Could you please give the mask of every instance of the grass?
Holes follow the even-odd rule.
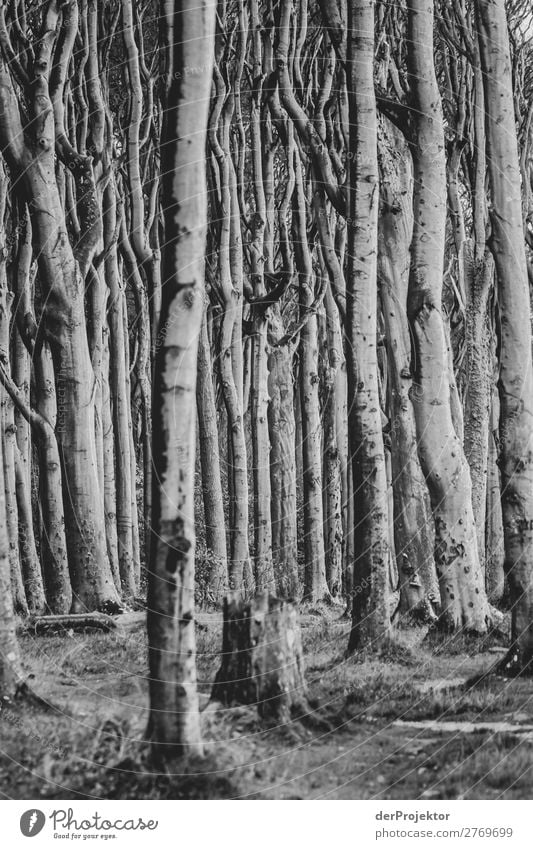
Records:
[[[221,617],[210,616],[198,628],[198,675],[206,759],[186,762],[175,775],[161,775],[151,766],[146,735],[148,708],[146,639],[142,622],[126,635],[92,632],[21,638],[25,667],[35,691],[56,707],[47,711],[22,701],[4,705],[0,713],[3,755],[0,759],[0,792],[7,798],[422,798],[526,798],[533,778],[533,746],[518,736],[519,725],[533,721],[533,686],[530,680],[509,681],[483,674],[496,659],[485,651],[488,643],[477,643],[481,653],[474,654],[471,644],[455,642],[447,652],[443,642],[422,641],[421,629],[400,630],[397,640],[376,653],[345,657],[350,624],[336,607],[318,611],[303,610],[302,627],[310,697],[322,721],[312,726],[294,722],[280,728],[263,728],[253,707],[222,708],[207,702],[218,666],[221,641]],[[433,721],[508,721],[517,727],[517,734],[442,733]],[[398,718],[404,722],[429,721],[427,729],[395,725]]]

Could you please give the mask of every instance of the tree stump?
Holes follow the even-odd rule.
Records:
[[[215,680],[211,697],[225,705],[246,704],[257,704],[259,715],[267,721],[284,724],[309,713],[298,612],[295,603],[281,600],[265,591],[249,602],[237,596],[229,596],[224,599],[224,612],[222,663]]]

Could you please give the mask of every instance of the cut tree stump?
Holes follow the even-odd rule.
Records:
[[[294,603],[278,599],[265,591],[250,601],[244,601],[238,596],[229,596],[224,599],[223,650],[222,663],[213,685],[212,698],[227,706],[239,704],[257,704],[259,715],[270,722],[285,724],[296,718],[302,718],[310,713],[304,671],[304,663],[298,613]]]

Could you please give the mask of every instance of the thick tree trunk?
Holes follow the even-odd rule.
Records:
[[[221,666],[217,674],[211,696],[225,705],[240,704],[256,705],[261,718],[277,725],[284,725],[309,713],[303,654],[297,608],[292,602],[281,601],[265,591],[251,601],[244,603],[239,596],[226,598],[224,604],[224,622]]]
[[[352,453],[355,508],[355,553],[352,622],[349,651],[366,646],[376,647],[390,636],[389,547],[389,507],[378,381],[377,344],[377,266],[379,197],[378,176],[376,111],[373,74],[374,40],[374,2],[370,0],[354,0],[348,7],[348,60],[347,71],[350,130],[349,207],[348,213],[346,349],[350,446]]]
[[[443,121],[440,97],[435,73],[433,47],[433,11],[424,0],[408,0],[408,59],[413,110],[414,218],[408,305],[408,314],[414,339],[415,363],[412,397],[415,412],[420,462],[428,485],[435,522],[435,559],[440,588],[442,625],[447,629],[486,632],[489,622],[489,612],[478,554],[476,532],[472,508],[470,475],[462,444],[454,427],[451,405],[451,386],[453,382],[448,356],[446,331],[442,313],[442,286],[446,221],[446,176]]]
[[[476,0],[477,26],[485,96],[487,159],[492,206],[490,216],[492,228],[490,246],[496,266],[498,302],[501,326],[499,387],[500,403],[500,468],[506,571],[512,603],[512,647],[504,666],[510,672],[533,671],[533,379],[530,301],[521,201],[521,181],[515,123],[512,73],[505,0]]]
[[[213,64],[215,9],[213,2],[182,2],[178,8],[169,0],[164,7],[167,42],[165,117],[162,146],[162,173],[168,175],[163,185],[163,206],[165,218],[164,265],[159,335],[160,343],[154,373],[154,481],[148,609],[150,680],[150,731],[156,763],[169,766],[188,753],[202,754],[196,678],[194,616],[194,477],[195,473],[197,352],[204,308],[204,271],[207,219],[207,193],[204,155]],[[188,65],[200,69],[193,77],[185,71]]]
[[[401,144],[397,132],[388,127],[381,132],[380,159],[381,184],[380,189],[379,246],[378,269],[380,280],[380,292],[388,358],[388,393],[394,517],[394,535],[400,594],[400,610],[424,616],[431,613],[428,602],[438,600],[438,585],[434,561],[434,532],[428,491],[417,456],[416,428],[410,393],[412,385],[411,362],[411,343],[406,312],[410,261],[410,247],[413,225],[412,198],[412,167],[407,147]]]

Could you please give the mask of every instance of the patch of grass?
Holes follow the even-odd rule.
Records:
[[[421,645],[422,629],[403,630],[376,654],[361,652],[346,658],[350,624],[336,607],[326,607],[320,612],[302,611],[302,633],[311,706],[319,705],[313,722],[292,722],[283,727],[265,729],[253,705],[226,709],[211,704],[201,715],[207,760],[187,762],[176,776],[160,775],[151,767],[146,732],[148,713],[147,643],[143,623],[127,634],[80,633],[21,637],[25,670],[38,694],[59,707],[55,714],[22,701],[9,707],[11,714],[0,714],[4,756],[0,763],[0,787],[12,798],[228,798],[246,796],[261,798],[309,798],[326,793],[332,798],[418,798],[426,789],[448,799],[464,793],[474,798],[524,798],[532,781],[530,745],[522,741],[518,755],[517,735],[439,734],[395,726],[393,719],[504,719],[523,724],[533,712],[532,680],[505,681],[492,674],[482,678],[482,669],[492,663],[492,656],[473,656],[470,642],[464,641],[465,653],[457,653],[460,643],[441,638],[432,652],[431,642]],[[197,627],[198,677],[203,708],[220,662],[222,627],[220,615],[204,615]],[[424,689],[434,681],[449,681],[449,689]],[[453,686],[470,678],[469,685]]]
[[[480,690],[459,691],[456,689],[452,691],[444,691],[429,693],[419,697],[418,702],[410,707],[404,713],[401,718],[405,720],[444,719],[450,719],[455,717],[481,719],[497,714],[512,707],[514,703],[514,695],[509,692],[492,692],[486,689]]]
[[[504,797],[514,799],[529,798],[533,779],[533,747],[512,734],[497,734],[493,735],[479,734],[454,739],[446,749],[443,756],[428,763],[438,768],[438,778],[434,783],[435,798],[483,799]]]
[[[385,717],[395,716],[405,710],[413,697],[413,685],[404,670],[393,667],[382,666],[378,670],[370,669],[365,669],[355,685],[351,687],[346,695],[345,706],[348,711],[358,715],[362,714]]]
[[[491,629],[487,634],[479,635],[468,634],[463,631],[451,634],[441,629],[438,624],[429,628],[423,642],[425,648],[429,649],[435,656],[444,655],[474,655],[486,652],[491,648],[508,645],[510,638],[510,615],[505,615],[499,625]]]

